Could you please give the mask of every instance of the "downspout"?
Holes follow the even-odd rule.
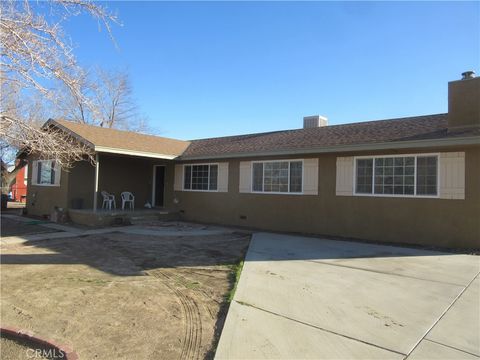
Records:
[[[97,152],[95,157],[96,161],[95,168],[95,179],[94,192],[93,207],[93,211],[96,212],[97,210],[98,189],[99,177],[99,155]]]

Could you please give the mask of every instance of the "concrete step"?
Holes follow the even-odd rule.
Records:
[[[100,210],[96,212],[85,210],[75,210],[69,209],[69,215],[71,220],[76,223],[91,226],[105,226],[125,224],[137,224],[150,221],[167,221],[178,220],[180,216],[179,212],[174,212],[167,210],[158,209],[129,211],[116,209],[111,211]]]
[[[180,219],[180,214],[177,212],[162,212],[160,213],[144,215],[137,215],[129,217],[130,221],[132,225],[139,225],[153,221],[175,221]]]

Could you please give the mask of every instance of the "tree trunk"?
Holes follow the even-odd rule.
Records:
[[[16,167],[15,169],[10,172],[6,171],[2,171],[1,182],[1,193],[4,194],[8,195],[10,188],[15,182],[17,173],[23,168],[21,167]]]

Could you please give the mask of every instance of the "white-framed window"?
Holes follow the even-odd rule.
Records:
[[[389,196],[411,197],[415,196],[426,197],[438,197],[439,193],[439,158],[438,154],[409,154],[405,155],[369,156],[355,157],[355,168],[354,175],[355,185],[354,189],[356,195]]]
[[[54,160],[37,160],[33,162],[32,181],[33,185],[46,186],[59,186],[60,182],[61,168],[59,168]]]
[[[200,191],[218,191],[218,164],[189,164],[184,166],[183,190]]]
[[[265,193],[294,193],[299,194],[303,193],[303,160],[275,160],[273,161],[258,161],[252,162],[252,192]]]

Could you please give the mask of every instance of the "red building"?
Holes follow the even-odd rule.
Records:
[[[21,169],[17,172],[15,184],[11,185],[12,200],[18,202],[26,202],[27,186],[28,166],[26,166]]]

